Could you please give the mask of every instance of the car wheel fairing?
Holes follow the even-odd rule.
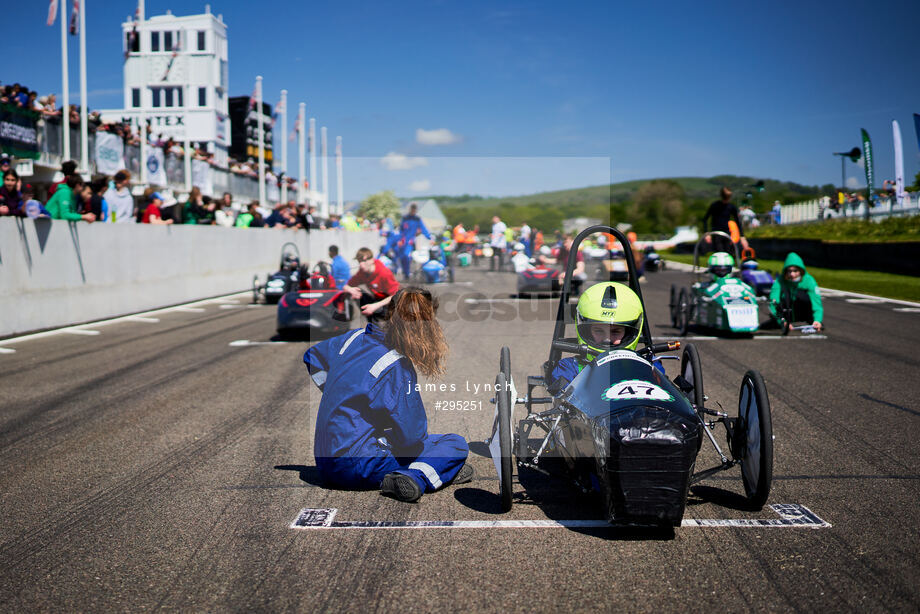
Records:
[[[694,405],[696,409],[703,407],[704,399],[704,393],[703,380],[700,360],[698,352],[696,348],[693,344],[687,344],[684,348],[681,357],[681,363],[680,373],[683,378],[694,387],[690,393],[689,398]]]
[[[510,405],[511,395],[505,375],[500,373],[496,379],[497,418],[498,422],[497,435],[499,439],[500,462],[499,489],[502,513],[512,510],[512,460],[511,427],[511,410]]]
[[[763,379],[759,372],[750,369],[743,377],[739,396],[739,418],[735,427],[735,437],[743,436],[744,440],[739,447],[743,455],[740,460],[742,477],[746,496],[751,506],[760,509],[767,502],[772,482],[773,458],[773,444],[772,423],[769,399]]]
[[[690,325],[691,313],[692,307],[690,299],[690,295],[686,288],[682,288],[680,291],[678,301],[678,320],[679,336],[686,336]]]

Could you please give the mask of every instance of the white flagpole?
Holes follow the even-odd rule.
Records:
[[[185,95],[184,99],[185,105],[184,156],[184,165],[185,187],[186,192],[190,192],[192,188],[192,151],[190,139],[190,118],[189,109],[191,90],[191,86],[187,84],[184,87],[185,91]]]
[[[86,0],[80,0],[79,11],[79,49],[80,71],[80,86],[81,108],[80,114],[81,132],[81,168],[84,173],[89,173],[88,132],[88,107],[87,92],[86,59],[86,33],[85,28]]]
[[[288,154],[287,111],[287,90],[282,89],[281,94],[282,116],[282,140],[282,156],[281,167],[283,179],[280,189],[281,200],[282,204],[287,202],[287,196]]]
[[[323,196],[321,212],[320,213],[322,218],[328,218],[329,210],[329,195],[328,172],[327,139],[327,129],[324,125],[321,129],[322,139],[322,154],[323,190]]]
[[[259,152],[258,159],[259,202],[259,207],[265,207],[266,202],[265,189],[265,171],[264,148],[263,115],[262,76],[257,76],[257,98],[256,102],[257,110],[257,123]]]
[[[61,22],[62,68],[62,120],[63,161],[70,160],[70,132],[69,109],[69,76],[67,38],[67,32],[68,22],[66,14],[67,0],[60,0]]]
[[[140,91],[140,108],[138,126],[140,141],[140,165],[139,163],[140,176],[139,180],[142,185],[146,186],[148,181],[147,172],[147,126],[146,107],[147,77],[146,62],[147,58],[144,52],[144,35],[143,26],[145,18],[145,7],[144,0],[139,0],[137,12],[139,61],[140,61],[142,74],[142,81]]]
[[[318,183],[316,173],[316,154],[315,131],[315,118],[311,118],[309,125],[309,144],[308,142],[310,161],[310,176],[309,174],[310,194],[310,204],[315,204],[313,196],[317,191],[318,187]]]
[[[336,162],[337,184],[337,206],[336,210],[337,214],[341,216],[344,212],[343,197],[343,179],[342,172],[343,168],[342,149],[342,136],[336,136]]]
[[[298,163],[299,167],[298,172],[298,203],[305,203],[305,188],[304,183],[306,180],[306,144],[305,115],[305,103],[299,103],[298,125],[299,155]]]

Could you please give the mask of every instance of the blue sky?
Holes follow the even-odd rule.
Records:
[[[859,145],[859,128],[868,129],[875,149],[876,184],[894,176],[891,119],[901,123],[908,184],[920,168],[920,153],[911,115],[920,109],[920,3],[914,1],[741,3],[737,2],[415,2],[273,2],[260,5],[236,0],[212,0],[210,8],[228,23],[231,95],[249,95],[256,75],[263,74],[266,101],[275,104],[283,87],[289,90],[289,109],[302,101],[319,126],[328,126],[331,154],[337,134],[344,139],[346,199],[359,199],[378,189],[393,189],[401,195],[456,193],[509,195],[651,177],[739,174],[817,184],[840,182],[840,160],[830,154]],[[48,3],[36,0],[5,6],[0,49],[6,59],[0,80],[24,82],[41,93],[61,91],[59,30],[44,25]],[[134,11],[134,1],[88,0],[90,108],[121,106],[122,66],[120,23]],[[205,3],[147,0],[146,15],[202,13]],[[71,95],[78,96],[76,38],[71,37]],[[862,169],[847,161],[847,177],[864,184]],[[291,146],[290,171],[297,170],[296,147]],[[542,158],[528,167],[524,157]]]

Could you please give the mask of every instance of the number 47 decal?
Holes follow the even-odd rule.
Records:
[[[605,390],[602,396],[605,400],[611,401],[637,399],[650,399],[668,401],[673,401],[674,399],[667,391],[655,385],[643,380],[625,380],[617,383]]]

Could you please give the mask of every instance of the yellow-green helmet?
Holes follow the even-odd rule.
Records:
[[[725,277],[730,274],[734,265],[734,259],[728,252],[713,252],[708,259],[708,270],[715,276],[719,278]]]
[[[642,304],[637,294],[625,284],[614,282],[604,282],[592,286],[582,293],[577,306],[577,334],[579,343],[586,345],[595,353],[588,356],[588,360],[593,360],[596,355],[612,349],[626,349],[635,350],[643,325],[643,311]]]

